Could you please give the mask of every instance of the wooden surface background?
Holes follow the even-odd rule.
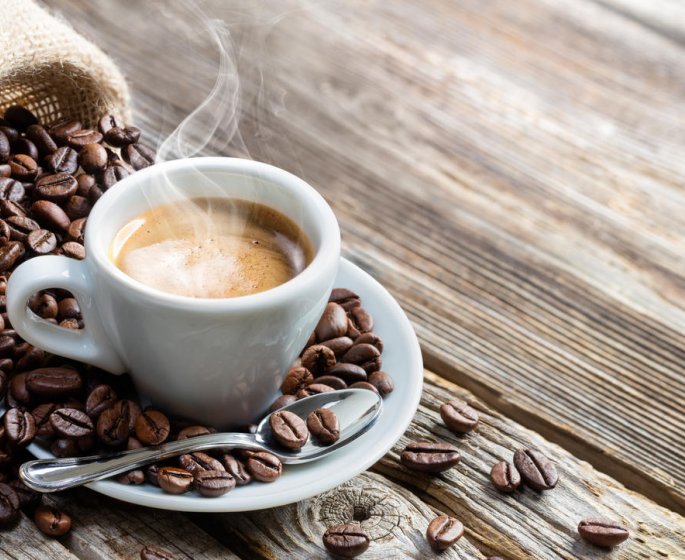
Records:
[[[684,145],[685,137],[685,5],[675,0],[502,0],[202,2],[199,9],[177,2],[50,0],[48,4],[114,57],[130,80],[137,126],[161,139],[206,96],[216,75],[220,54],[198,15],[222,19],[230,33],[228,53],[240,72],[239,124],[207,109],[201,130],[213,132],[209,152],[249,155],[292,171],[316,186],[333,206],[343,229],[345,254],[385,284],[409,314],[420,338],[428,368],[457,382],[493,408],[541,435],[535,435],[512,423],[513,437],[544,437],[566,449],[551,447],[569,483],[556,499],[579,506],[587,496],[627,518],[644,514],[644,534],[611,558],[683,558],[683,519],[647,502],[653,500],[679,513],[685,512],[685,232]],[[376,467],[381,475],[365,475],[358,484],[376,485],[390,477],[402,483],[387,490],[418,520],[427,518],[426,504],[463,515],[468,539],[456,554],[478,557],[469,546],[515,558],[592,557],[592,552],[579,546],[546,497],[535,516],[521,509],[519,532],[504,530],[507,521],[487,487],[409,481],[391,454]],[[260,516],[193,518],[193,525],[241,557],[281,557],[286,543],[299,543],[301,558],[320,547],[298,505]],[[100,558],[79,540],[78,530],[65,545],[80,558]],[[402,549],[409,557],[422,557],[413,535],[402,533]],[[280,534],[273,524],[295,519],[293,535]],[[618,493],[615,502],[602,497],[604,483]],[[108,544],[108,535],[85,523]],[[139,519],[158,518],[143,510]],[[621,483],[645,496],[629,494]]]

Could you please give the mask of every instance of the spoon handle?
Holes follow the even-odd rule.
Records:
[[[20,476],[26,485],[38,492],[54,492],[68,489],[113,476],[165,459],[187,453],[215,448],[233,448],[237,447],[259,451],[266,449],[251,434],[235,433],[216,433],[170,442],[156,446],[120,452],[114,454],[83,457],[47,459],[26,462],[20,468]]]

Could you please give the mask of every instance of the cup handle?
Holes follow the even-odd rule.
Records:
[[[127,369],[105,331],[92,289],[93,281],[85,262],[61,256],[44,256],[33,258],[20,265],[10,276],[6,291],[8,316],[13,327],[19,335],[33,345],[49,352],[91,364],[116,374],[124,373]],[[58,288],[68,290],[73,293],[79,304],[84,321],[84,328],[79,330],[62,328],[48,322],[34,314],[28,307],[28,300],[34,293],[51,288]]]

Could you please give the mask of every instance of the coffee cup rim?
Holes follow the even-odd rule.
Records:
[[[136,172],[123,179],[103,194],[89,215],[85,232],[86,263],[90,259],[111,278],[130,289],[132,294],[144,296],[146,300],[159,304],[187,309],[221,311],[242,311],[279,305],[312,288],[322,274],[331,268],[336,270],[339,262],[341,242],[339,225],[333,211],[321,195],[307,182],[287,171],[267,163],[246,159],[219,156],[186,158],[161,162]],[[198,171],[222,171],[252,176],[264,181],[269,181],[289,190],[317,216],[315,223],[320,237],[320,241],[311,261],[301,272],[286,282],[262,292],[230,298],[198,298],[165,292],[146,285],[130,277],[116,266],[108,254],[112,239],[102,242],[102,228],[96,226],[110,214],[131,190],[139,189],[142,195],[142,185],[154,177],[185,169]]]

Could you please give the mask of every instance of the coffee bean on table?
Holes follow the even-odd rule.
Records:
[[[39,198],[59,203],[65,201],[70,197],[75,194],[78,187],[76,179],[70,174],[63,172],[58,172],[53,174],[43,175],[36,181],[34,194]]]
[[[156,410],[150,409],[144,411],[139,415],[135,425],[135,436],[145,445],[157,445],[163,443],[168,437],[170,430],[170,424],[168,419],[164,414]]]
[[[368,377],[366,371],[358,365],[349,363],[339,363],[332,367],[326,374],[342,378],[347,384],[352,384],[361,381],[366,381]]]
[[[334,389],[327,385],[316,383],[314,383],[299,391],[296,396],[298,400],[304,398],[314,395],[328,392],[332,392]]]
[[[57,145],[46,129],[42,126],[38,124],[34,124],[29,126],[26,130],[26,135],[36,146],[40,155],[44,156],[52,153],[58,149]]]
[[[581,521],[578,526],[578,531],[582,539],[589,543],[600,547],[609,548],[613,547],[627,540],[629,536],[629,530],[622,524],[607,518],[588,518]]]
[[[105,410],[113,405],[118,399],[116,392],[112,387],[106,384],[103,384],[95,386],[86,399],[85,408],[86,413],[92,418],[96,418]]]
[[[299,449],[305,445],[309,437],[309,433],[305,421],[294,413],[287,411],[277,411],[270,416],[269,423],[272,434],[281,446],[291,449]]]
[[[376,347],[369,344],[355,344],[345,353],[341,359],[342,362],[358,365],[368,374],[373,372],[379,370],[382,364],[381,354]]]
[[[159,487],[166,492],[172,494],[182,494],[188,491],[192,486],[194,477],[191,473],[184,469],[167,466],[159,469],[157,477]]]
[[[122,155],[125,161],[131,165],[136,171],[147,167],[155,163],[156,157],[156,152],[144,144],[137,143],[133,144],[129,144],[122,149]]]
[[[5,525],[10,523],[18,517],[20,504],[18,496],[12,487],[4,483],[0,483],[0,525]]]
[[[308,415],[306,423],[308,429],[312,436],[322,443],[327,444],[333,443],[339,439],[340,435],[340,428],[338,419],[335,413],[330,408],[320,408],[313,411]]]
[[[133,127],[128,127],[116,126],[109,129],[104,135],[105,141],[112,146],[120,148],[136,142],[139,140],[141,133],[140,129]],[[124,150],[122,150],[122,155],[124,154]]]
[[[431,547],[435,550],[440,551],[445,550],[454,544],[463,536],[464,528],[462,523],[455,518],[444,515],[440,515],[432,520],[428,526],[426,533],[426,537]]]
[[[524,483],[531,488],[538,491],[542,491],[549,490],[555,487],[558,481],[558,475],[555,466],[546,456],[536,449],[526,449],[522,450],[517,450],[514,455],[514,464],[519,472]]]
[[[20,446],[25,446],[33,440],[36,434],[36,428],[34,416],[30,412],[20,410],[16,408],[11,408],[4,414],[4,433],[6,438],[15,445]]]
[[[506,461],[500,461],[493,466],[491,470],[490,477],[494,486],[499,490],[506,493],[510,493],[516,490],[521,485],[521,477],[518,471],[514,465]]]
[[[191,454],[186,454],[179,456],[179,463],[181,467],[195,475],[205,471],[217,471],[224,470],[223,466],[220,461],[205,453],[201,452],[195,452]]]
[[[459,462],[461,457],[457,448],[447,443],[413,442],[406,446],[400,457],[402,464],[406,467],[417,471],[429,473],[437,473],[442,472],[454,466]]]
[[[342,306],[345,311],[348,312],[353,308],[361,305],[360,297],[355,293],[348,289],[344,288],[336,288],[333,289],[329,298],[329,302],[334,302]]]
[[[247,460],[247,470],[254,479],[261,482],[273,482],[281,475],[282,469],[282,462],[275,456],[267,452],[258,452],[251,454]]]
[[[85,412],[72,408],[62,408],[57,410],[50,415],[50,422],[57,433],[65,437],[74,439],[86,436],[92,434],[94,429],[92,421]]]
[[[381,371],[376,371],[368,376],[368,382],[375,387],[380,395],[384,397],[391,393],[394,389],[394,383],[390,375],[385,372]]]
[[[335,338],[320,342],[320,344],[329,348],[334,352],[336,358],[343,355],[353,346],[354,342],[352,339],[346,336],[342,336]]]
[[[317,344],[315,344],[306,349],[302,355],[302,365],[315,376],[322,375],[336,364],[336,358],[334,352],[328,347]]]
[[[27,237],[27,244],[34,253],[42,255],[50,253],[57,247],[57,239],[54,233],[50,231],[42,229],[31,231]]]
[[[341,390],[347,388],[347,384],[342,378],[332,375],[324,375],[316,378],[316,383],[326,385],[330,387],[335,390]]]
[[[245,466],[236,458],[233,455],[225,454],[221,457],[220,461],[225,470],[233,477],[237,486],[247,485],[252,479]]]
[[[39,506],[34,513],[34,521],[39,530],[48,536],[59,537],[68,533],[71,528],[71,519],[69,515],[57,509],[47,506]]]
[[[316,339],[320,342],[344,336],[347,331],[347,315],[344,309],[338,304],[330,301],[326,306],[322,315],[315,329],[315,333]]]
[[[366,532],[357,525],[349,524],[341,524],[327,529],[323,536],[323,543],[326,549],[334,556],[345,558],[354,558],[364,553],[369,547],[370,543],[370,539]]]
[[[270,412],[274,412],[296,401],[297,397],[294,395],[286,394],[280,396],[274,401],[270,407]]]
[[[79,129],[66,135],[67,144],[74,149],[79,150],[84,146],[88,144],[96,144],[102,141],[103,135],[98,131],[90,129]]]
[[[195,475],[194,487],[202,496],[209,497],[217,497],[225,494],[231,490],[236,486],[236,481],[231,474],[223,470],[213,470],[203,471]]]
[[[441,417],[446,426],[452,431],[459,434],[469,432],[477,427],[479,420],[479,416],[475,409],[465,402],[457,399],[454,399],[441,405],[440,410]]]
[[[76,393],[82,389],[82,378],[80,374],[76,369],[69,367],[51,367],[36,369],[28,373],[26,377],[26,385],[31,394],[43,397],[58,397],[65,396]]]
[[[171,552],[163,548],[158,547],[153,545],[148,545],[141,550],[140,555],[140,560],[175,560],[176,558]]]
[[[281,392],[285,395],[295,395],[300,390],[314,382],[314,377],[306,367],[296,367],[290,369],[287,375],[281,385]]]
[[[53,231],[68,231],[71,221],[67,215],[61,207],[54,203],[46,200],[38,200],[31,205],[30,209],[32,214],[38,223]]]
[[[125,400],[120,400],[115,403],[101,412],[97,420],[96,431],[101,442],[108,446],[116,447],[122,444],[128,439],[130,432],[129,428],[130,420],[129,402]]]

